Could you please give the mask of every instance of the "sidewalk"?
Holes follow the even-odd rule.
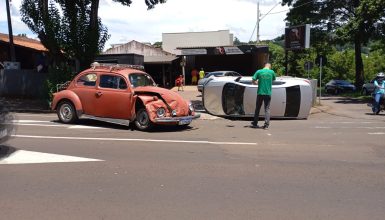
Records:
[[[29,112],[44,113],[48,113],[52,111],[48,108],[48,104],[41,100],[24,99],[16,98],[10,98],[0,97],[0,104],[10,111],[15,112]]]

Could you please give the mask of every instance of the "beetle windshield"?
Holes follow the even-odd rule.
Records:
[[[134,73],[129,75],[129,79],[132,86],[133,87],[148,86],[154,86],[155,84],[153,80],[150,75],[141,73]]]

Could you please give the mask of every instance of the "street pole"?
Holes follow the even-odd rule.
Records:
[[[285,75],[288,76],[288,50],[289,49],[285,48]]]
[[[182,64],[183,62],[182,68],[183,80],[183,84],[185,87],[185,72],[186,60],[186,56],[183,56],[182,59]]]
[[[321,96],[322,82],[322,71],[323,59],[321,55],[320,60],[320,81],[319,96],[319,105],[321,105]]]
[[[259,29],[260,17],[259,2],[258,0],[257,5],[257,29],[256,33],[257,33],[256,43],[259,44],[260,42],[260,38],[259,31],[260,27]]]
[[[6,0],[6,8],[7,12],[8,26],[9,37],[10,49],[11,61],[14,62],[16,61],[15,54],[15,50],[14,46],[13,37],[12,26],[10,13],[9,0]]]

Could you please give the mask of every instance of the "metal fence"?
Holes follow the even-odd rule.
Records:
[[[2,69],[0,72],[0,96],[8,97],[31,98],[38,98],[42,97],[43,93],[43,88],[44,82],[47,76],[47,73],[38,73],[34,70],[12,70]]]

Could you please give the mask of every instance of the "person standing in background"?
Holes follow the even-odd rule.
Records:
[[[381,73],[378,73],[374,81],[374,85],[375,89],[373,95],[374,93],[374,100],[372,110],[374,114],[378,114],[380,110],[380,101],[383,97],[385,93],[385,75],[383,72],[379,72]]]
[[[201,79],[203,79],[205,75],[205,73],[202,67],[199,73],[200,80]]]
[[[178,91],[184,91],[183,84],[185,83],[183,82],[184,80],[182,75],[179,75],[179,76],[175,81],[176,86],[178,87]]]
[[[192,85],[196,85],[197,83],[198,72],[194,67],[192,71],[191,70],[192,81]]]

